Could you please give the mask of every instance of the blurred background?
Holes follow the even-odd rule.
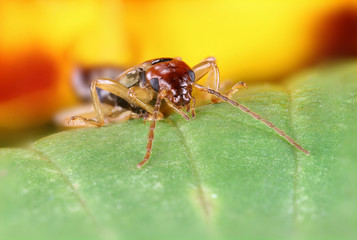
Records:
[[[328,61],[341,58],[352,58],[357,56],[357,0],[178,0],[111,0],[105,1],[85,0],[58,1],[22,0],[0,1],[0,147],[18,145],[55,131],[56,127],[51,122],[54,115],[61,110],[77,104],[79,100],[73,90],[72,83],[73,69],[77,66],[118,66],[126,68],[152,58],[181,56],[191,67],[207,56],[215,56],[221,72],[222,81],[245,81],[249,85],[265,82],[278,82],[297,71]]]

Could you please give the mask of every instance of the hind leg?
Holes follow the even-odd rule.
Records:
[[[85,120],[95,119],[96,113],[93,108],[93,105],[88,103],[75,108],[67,109],[59,113],[54,117],[54,121],[58,126],[67,127],[77,127],[96,126],[96,124],[91,124],[91,121],[87,121]],[[136,118],[140,118],[139,114],[130,111],[119,107],[114,107],[110,105],[106,104],[102,104],[102,109],[104,117],[104,123],[121,122],[127,121],[127,120]],[[72,116],[77,115],[74,117]]]
[[[120,111],[115,111],[115,110],[109,114],[104,114],[104,124],[109,123],[121,122],[125,122],[131,119],[136,119],[141,117],[140,115],[129,110],[122,109],[124,110]],[[86,113],[83,113],[79,116],[74,116],[70,118],[67,122],[67,126],[72,127],[93,126],[97,126],[97,123],[89,116],[95,116],[96,114],[94,111]]]
[[[104,78],[100,78],[100,79],[93,81],[91,85],[91,93],[94,111],[95,113],[95,118],[90,118],[83,116],[73,116],[70,121],[77,120],[81,121],[84,125],[101,126],[105,123],[105,114],[102,108],[103,104],[101,104],[98,96],[97,89],[98,88],[102,89],[116,95],[125,100],[131,104],[139,107],[143,109],[152,115],[154,108],[148,104],[148,100],[152,94],[147,93],[144,91],[140,91],[137,89],[138,94],[135,92],[135,88],[128,88],[116,81],[109,79]],[[159,114],[160,118],[162,115],[160,112]]]

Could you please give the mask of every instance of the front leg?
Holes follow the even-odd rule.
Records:
[[[179,114],[183,117],[188,121],[190,120],[189,116],[183,112],[180,108],[174,105],[171,101],[166,98],[164,98],[165,102]]]
[[[230,89],[224,92],[225,93],[223,94],[229,98],[241,88],[247,88],[247,86],[245,82],[239,82],[236,84]]]
[[[163,97],[161,96],[165,95],[163,92],[162,94],[158,94],[155,105],[154,111],[152,116],[153,116],[152,122],[151,123],[149,132],[148,136],[148,140],[146,150],[146,154],[143,160],[137,164],[137,168],[141,168],[145,163],[147,163],[151,155],[153,142],[154,140],[154,132],[156,127],[156,123],[159,111]]]
[[[220,79],[219,70],[214,57],[210,57],[205,59],[198,64],[193,67],[193,71],[195,72],[195,83],[196,83],[202,78],[206,75],[207,75],[207,84],[206,82],[207,87],[213,89],[218,92],[220,92]],[[224,93],[225,96],[230,97],[241,88],[243,87],[247,87],[247,86],[244,82],[240,82],[236,84],[230,89],[228,90]],[[222,101],[222,100],[214,96],[211,99],[212,102],[217,103]]]
[[[202,78],[207,74],[208,74],[207,78],[207,82],[206,85],[210,88],[215,89],[213,90],[219,91],[220,83],[220,79],[219,70],[214,57],[210,57],[205,59],[196,65],[192,68],[195,74],[195,82],[199,81]]]

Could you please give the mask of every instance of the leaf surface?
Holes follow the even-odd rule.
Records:
[[[230,239],[240,237],[260,239],[295,238],[353,238],[357,224],[356,215],[357,190],[355,173],[357,169],[355,153],[357,109],[357,63],[344,63],[321,67],[301,74],[280,85],[254,86],[235,95],[234,99],[271,121],[312,153],[308,156],[297,150],[271,129],[230,105],[225,103],[204,106],[197,108],[197,119],[188,122],[176,114],[158,122],[152,154],[149,164],[139,170],[135,167],[145,154],[149,124],[143,124],[142,119],[100,127],[61,132],[36,141],[31,149],[0,149],[0,239],[133,239]]]

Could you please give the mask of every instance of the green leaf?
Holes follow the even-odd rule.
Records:
[[[143,124],[141,119],[102,127],[67,131],[52,135],[35,142],[32,149],[0,149],[0,239],[222,239],[244,238],[253,239],[284,239],[289,238],[320,239],[353,239],[356,235],[357,224],[356,151],[357,131],[356,127],[357,113],[357,63],[342,63],[321,67],[301,74],[279,85],[254,86],[235,95],[236,100],[274,123],[312,153],[308,156],[297,150],[272,130],[243,112],[226,103],[203,106],[197,109],[197,118],[189,123],[176,114],[157,123],[152,156],[149,163],[140,170],[135,167],[145,154],[149,124]]]

